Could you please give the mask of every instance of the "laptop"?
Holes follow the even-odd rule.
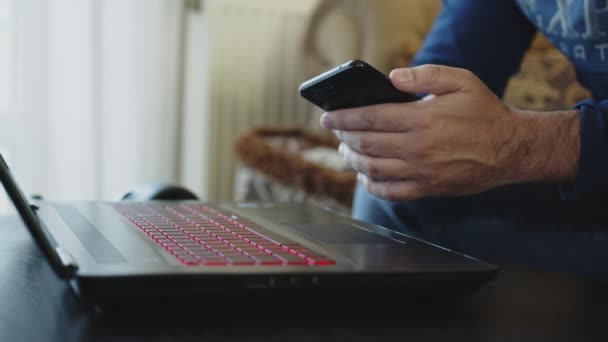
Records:
[[[4,159],[0,155],[0,178],[10,198],[30,233],[57,274],[68,281],[80,298],[97,305],[121,305],[133,303],[174,304],[185,305],[196,302],[216,300],[224,302],[239,298],[284,302],[317,300],[372,300],[405,298],[463,293],[477,288],[492,278],[498,270],[496,266],[373,224],[365,223],[314,205],[278,203],[208,203],[193,201],[105,202],[99,201],[57,202],[38,200],[29,202],[16,183]]]

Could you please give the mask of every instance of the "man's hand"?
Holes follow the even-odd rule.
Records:
[[[340,151],[352,168],[359,172],[359,179],[371,194],[391,200],[408,200],[432,196],[448,196],[478,193],[502,185],[537,181],[570,183],[575,179],[579,156],[579,121],[577,111],[549,112],[528,112],[515,110],[505,105],[473,74],[467,70],[435,65],[392,70],[389,78],[398,89],[409,92],[430,94],[420,101],[405,103],[379,105],[341,110],[325,113],[320,120],[323,127],[334,130],[341,142]]]

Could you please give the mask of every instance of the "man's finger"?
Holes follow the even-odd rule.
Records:
[[[405,92],[420,93],[439,95],[455,92],[465,89],[474,75],[468,70],[444,66],[428,64],[410,68],[402,68],[393,70],[390,74],[390,78],[394,86]]]
[[[392,132],[401,132],[409,130],[416,122],[418,115],[415,106],[408,106],[408,104],[387,103],[383,104],[354,108],[333,111],[323,114],[321,118],[321,124],[324,128],[336,130],[362,130]]]
[[[406,154],[403,134],[399,133],[384,132],[350,131],[335,131],[336,136],[351,149],[365,155],[384,158],[405,158]]]
[[[385,158],[378,158],[364,155],[352,150],[346,144],[341,144],[339,149],[341,154],[346,160],[349,165],[356,171],[364,174],[374,181],[401,180],[411,178],[411,171],[408,163],[401,159]]]
[[[424,190],[420,184],[415,181],[406,180],[404,181],[373,181],[368,177],[360,173],[358,175],[358,180],[366,189],[372,195],[391,201],[406,201],[418,199],[425,196]]]

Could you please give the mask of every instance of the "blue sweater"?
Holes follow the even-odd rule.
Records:
[[[498,96],[502,96],[508,78],[517,71],[524,53],[538,30],[542,31],[575,65],[579,81],[590,90],[593,97],[579,104],[581,123],[581,140],[580,163],[574,189],[564,190],[553,184],[522,184],[500,187],[478,195],[442,198],[429,198],[405,202],[390,202],[370,196],[362,187],[358,187],[353,209],[354,217],[392,228],[479,256],[498,258],[505,255],[526,261],[532,260],[539,265],[558,265],[553,268],[595,272],[592,261],[603,260],[608,257],[608,249],[602,241],[608,241],[608,235],[600,239],[596,238],[599,230],[601,235],[608,231],[608,211],[606,207],[606,196],[608,192],[608,111],[608,0],[444,0],[443,9],[414,61],[416,65],[431,63],[461,67],[471,70]],[[578,238],[586,240],[585,244],[575,244]],[[599,271],[608,275],[608,265]],[[583,256],[581,250],[588,251]]]

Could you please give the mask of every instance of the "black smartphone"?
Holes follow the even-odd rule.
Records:
[[[299,88],[300,94],[305,98],[322,109],[329,111],[340,109],[366,106],[385,103],[412,102],[420,99],[417,95],[401,91],[394,87],[389,78],[384,74],[363,61],[359,60],[352,60],[302,83]]]

